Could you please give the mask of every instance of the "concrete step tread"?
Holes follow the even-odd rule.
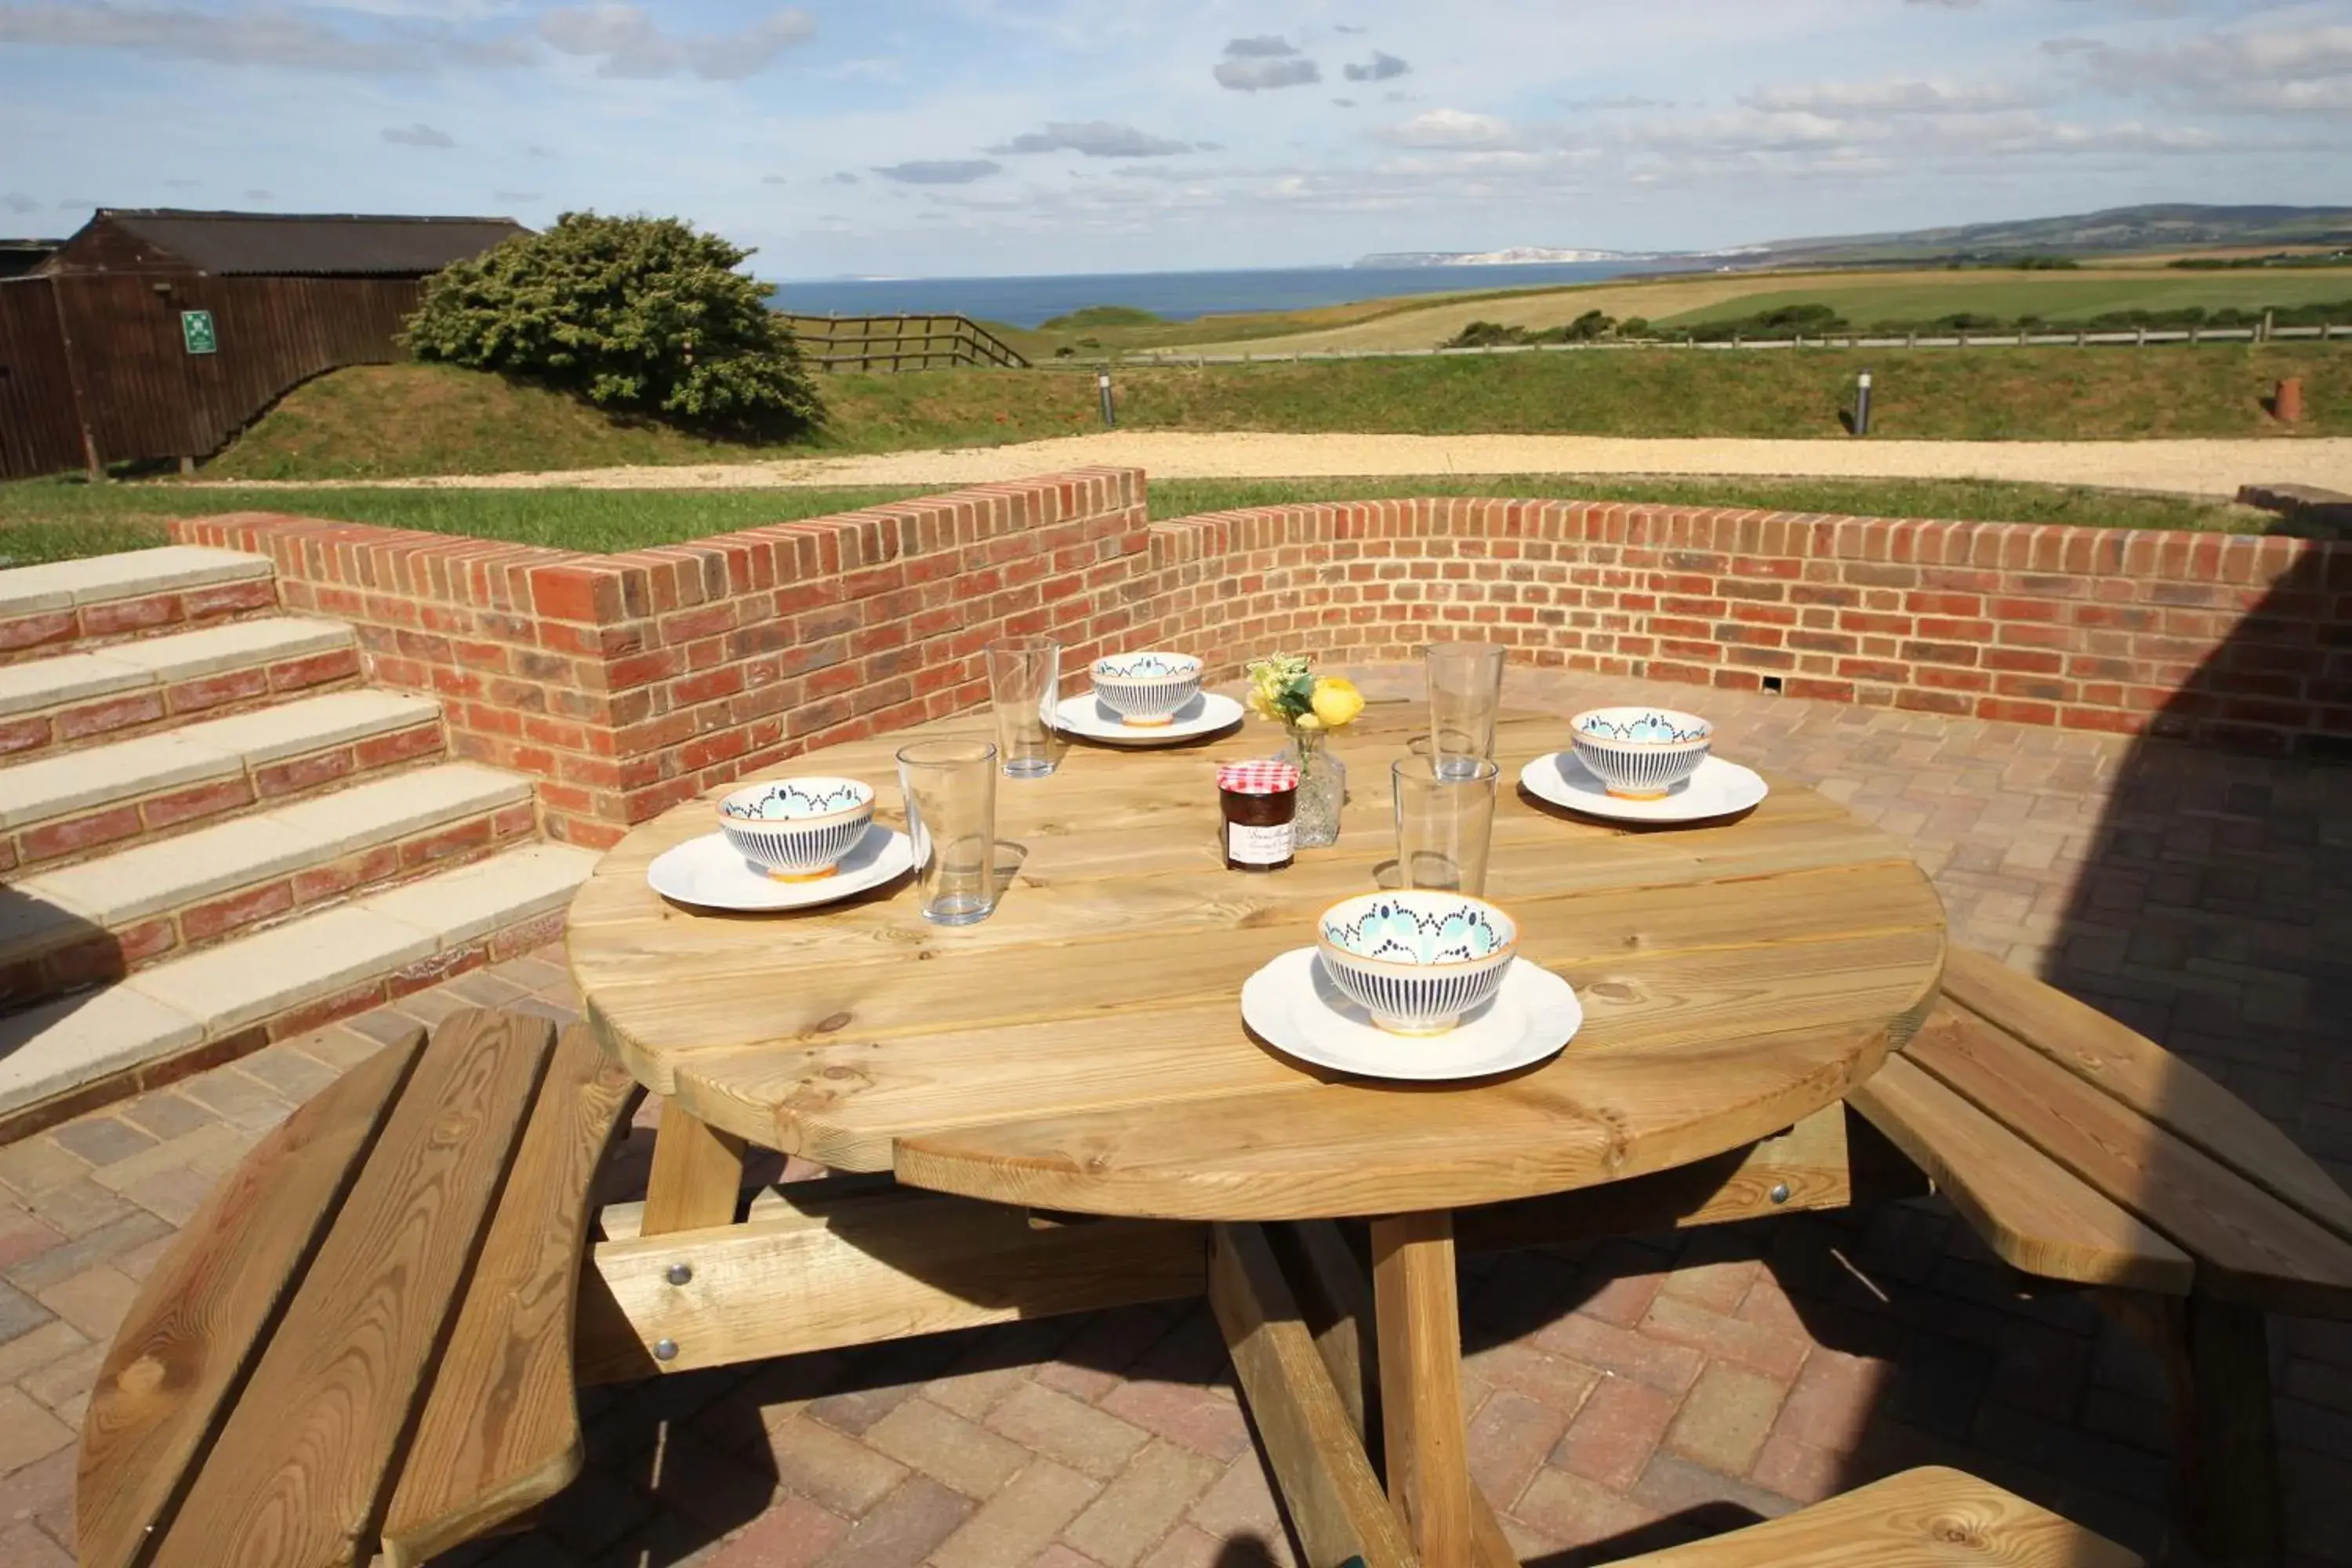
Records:
[[[21,879],[14,886],[26,901],[0,904],[0,959],[57,940],[56,932],[97,925],[113,928],[402,838],[530,799],[532,787],[528,778],[468,763],[449,763],[364,783],[325,795],[296,800],[259,812]]]
[[[342,623],[292,617],[271,617],[227,624],[0,667],[0,717],[37,710],[151,686],[168,685],[229,669],[268,664],[352,647],[355,639],[351,628]]]
[[[100,991],[58,1000],[0,1020],[0,1117],[135,1065],[207,1042],[332,996],[499,929],[562,907],[599,858],[594,851],[540,842],[155,965]]]
[[[182,545],[0,570],[0,618],[270,575],[273,569],[267,557],[208,547]]]
[[[0,828],[11,829],[180,785],[228,775],[282,758],[341,744],[435,718],[440,710],[431,698],[371,689],[322,694],[165,731],[45,756],[0,769]]]

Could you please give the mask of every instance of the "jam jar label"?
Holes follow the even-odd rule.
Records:
[[[1254,826],[1229,822],[1226,826],[1228,857],[1234,863],[1248,865],[1277,865],[1291,858],[1294,853],[1294,824],[1286,822],[1270,826]]]

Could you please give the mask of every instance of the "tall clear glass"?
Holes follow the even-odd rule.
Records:
[[[1432,751],[1440,772],[1450,776],[1469,776],[1476,772],[1474,763],[1493,759],[1495,728],[1507,650],[1500,645],[1474,642],[1431,643],[1425,649],[1425,671],[1431,708]]]
[[[1056,768],[1051,717],[1058,701],[1058,676],[1062,645],[1052,637],[1007,637],[988,643],[986,649],[1002,771],[1006,776],[1025,778],[1047,776]]]
[[[1391,763],[1401,886],[1406,887],[1485,895],[1499,770],[1492,760],[1411,755]]]
[[[919,911],[925,919],[943,925],[968,925],[988,918],[998,899],[994,853],[994,822],[998,750],[982,741],[939,740],[912,743],[897,752],[915,861]]]

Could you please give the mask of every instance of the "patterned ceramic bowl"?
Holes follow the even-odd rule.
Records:
[[[1709,753],[1712,730],[1706,720],[1672,710],[1628,706],[1598,709],[1580,713],[1570,721],[1574,754],[1613,796],[1635,800],[1662,799],[1696,771]]]
[[[721,830],[731,846],[772,877],[785,881],[811,880],[828,876],[866,834],[874,814],[874,793],[869,786],[854,779],[816,776],[787,779],[749,785],[729,794],[717,805]]]
[[[1343,900],[1325,911],[1318,923],[1318,953],[1326,971],[1342,993],[1366,1009],[1379,1027],[1401,1035],[1427,1036],[1448,1032],[1466,1014],[1490,999],[1501,985],[1517,940],[1516,923],[1496,906],[1460,894],[1430,890],[1402,890],[1362,895]]]
[[[1199,694],[1202,670],[1202,659],[1190,655],[1149,651],[1108,657],[1096,661],[1091,670],[1094,693],[1120,716],[1128,726],[1160,726],[1171,722],[1174,715]]]

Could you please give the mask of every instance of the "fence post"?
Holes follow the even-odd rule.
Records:
[[[2272,340],[2274,311],[2271,309],[2265,309],[2261,323],[2258,341],[2267,342]]]
[[[2137,326],[2135,347],[2145,347],[2147,340],[2146,324],[2142,323]]]

